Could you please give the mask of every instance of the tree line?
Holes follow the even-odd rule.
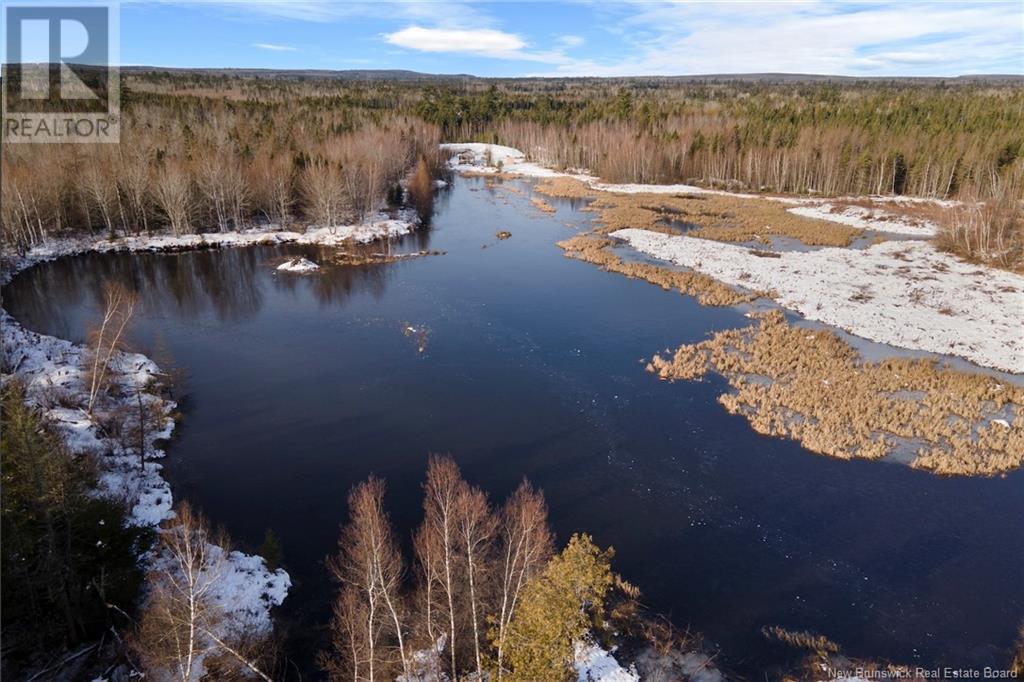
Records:
[[[902,194],[935,197],[987,197],[1008,192],[1019,199],[1024,191],[1024,91],[1014,84],[845,81],[838,83],[692,82],[673,79],[468,79],[435,83],[179,72],[131,71],[124,74],[122,142],[114,148],[98,145],[4,145],[0,225],[5,242],[22,247],[70,230],[121,233],[231,229],[259,222],[285,224],[295,220],[321,224],[358,220],[400,195],[395,185],[422,158],[438,169],[437,142],[479,140],[516,146],[540,162],[563,168],[587,168],[610,182],[690,182],[760,191],[831,194]]]
[[[429,215],[429,207],[418,202],[426,195],[404,196],[401,182],[419,164],[434,179],[444,167],[438,151],[439,133],[437,127],[403,114],[369,112],[340,105],[336,109],[298,99],[284,106],[270,99],[240,104],[224,96],[125,94],[120,145],[3,145],[0,226],[5,244],[22,249],[49,238],[75,233],[90,232],[109,237],[165,232],[175,234],[235,230],[266,223],[286,227],[296,223],[329,226],[360,222],[385,207],[397,208],[408,198],[420,216]]]

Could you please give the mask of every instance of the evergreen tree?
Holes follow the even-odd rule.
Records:
[[[534,682],[571,680],[574,643],[582,638],[593,628],[604,629],[605,598],[613,580],[610,561],[614,553],[611,548],[601,551],[587,534],[574,534],[562,552],[551,560],[543,572],[528,585],[510,626],[508,641],[508,659],[513,671],[513,679]]]

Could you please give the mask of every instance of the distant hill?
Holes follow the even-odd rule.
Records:
[[[266,78],[292,80],[321,79],[364,81],[401,81],[405,82],[480,81],[599,81],[629,83],[699,83],[716,82],[813,83],[830,82],[847,83],[868,81],[929,84],[938,82],[973,84],[1024,84],[1024,74],[988,74],[941,77],[885,76],[845,76],[821,74],[759,73],[729,74],[704,74],[669,76],[589,77],[554,77],[550,78],[532,77],[484,77],[467,74],[432,74],[400,69],[386,70],[361,69],[357,70],[225,68],[185,68],[150,66],[123,66],[120,71],[130,74],[156,73],[199,74],[211,76],[234,76],[248,78]]]
[[[254,78],[268,78],[289,80],[326,79],[368,81],[405,81],[409,82],[478,79],[478,77],[467,74],[431,74],[405,70],[369,70],[283,69],[235,68],[188,68],[149,66],[121,66],[121,72],[131,74],[160,73],[183,74],[198,74],[210,76],[232,76]]]

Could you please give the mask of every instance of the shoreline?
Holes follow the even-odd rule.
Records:
[[[688,185],[618,185],[600,182],[589,174],[556,171],[528,161],[518,149],[478,143],[441,145],[454,153],[449,165],[456,171],[488,174],[505,173],[546,180],[565,178],[578,181],[592,191],[619,194],[705,194],[792,204],[785,212],[849,229],[875,230],[912,239],[885,240],[860,248],[829,247],[811,250],[783,250],[766,259],[764,250],[725,241],[645,229],[648,216],[638,226],[606,225],[605,230],[638,253],[686,267],[731,287],[773,292],[778,304],[811,320],[832,325],[857,336],[900,348],[962,358],[976,365],[1024,375],[1024,334],[1020,331],[1019,311],[1024,310],[1024,276],[1012,272],[969,263],[935,248],[927,239],[935,232],[933,223],[854,205],[836,210],[842,199],[771,197],[711,190]],[[891,197],[889,203],[939,202],[920,198]]]
[[[164,443],[173,436],[176,402],[151,389],[165,375],[154,361],[140,353],[117,351],[111,362],[111,382],[120,394],[90,419],[84,411],[89,399],[86,385],[86,347],[61,338],[30,331],[0,306],[0,338],[4,362],[11,371],[2,375],[4,380],[16,379],[24,383],[26,404],[40,412],[73,455],[94,455],[99,465],[96,494],[125,501],[128,508],[126,523],[158,530],[162,522],[174,518],[173,493],[158,461],[166,455]],[[225,233],[123,237],[114,240],[77,238],[53,240],[30,249],[27,253],[5,258],[0,275],[0,284],[6,285],[18,274],[38,264],[63,257],[110,252],[161,253],[275,244],[299,244],[338,246],[354,241],[362,244],[408,234],[416,227],[411,220],[384,219],[357,225],[312,228],[304,233],[267,228]],[[226,552],[220,546],[210,543],[212,555],[224,556],[225,573],[218,579],[212,599],[224,609],[224,629],[268,634],[273,628],[271,610],[283,603],[293,583],[284,568],[269,570],[263,557],[234,550]],[[153,412],[162,416],[159,428],[146,433],[141,457],[138,446],[128,447],[98,430],[98,419],[136,401],[146,403]],[[140,561],[147,564],[157,559],[151,552],[139,556]]]
[[[565,256],[694,297],[703,305],[746,307],[754,326],[718,332],[711,339],[654,356],[647,370],[666,380],[700,380],[709,372],[722,376],[730,386],[717,400],[728,412],[743,416],[758,434],[795,440],[811,452],[842,459],[888,459],[940,475],[993,476],[1024,466],[1024,336],[1015,312],[1024,309],[1024,276],[1006,270],[974,265],[935,248],[929,240],[938,230],[918,201],[909,202],[917,212],[901,216],[879,209],[875,201],[766,198],[681,186],[617,185],[622,194],[608,194],[609,185],[584,174],[561,173],[523,161],[518,151],[500,147],[497,154],[486,145],[451,145],[461,152],[450,160],[453,169],[485,176],[476,164],[499,156],[510,165],[484,167],[494,173],[539,178],[538,192],[557,197],[588,199],[598,227],[558,242]],[[858,348],[863,345],[884,347],[892,351],[872,360]],[[797,318],[791,323],[782,322],[784,314]]]

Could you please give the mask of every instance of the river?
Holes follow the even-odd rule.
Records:
[[[279,535],[295,586],[280,612],[290,654],[306,669],[324,638],[333,590],[321,560],[333,551],[349,488],[372,472],[388,479],[388,508],[405,543],[420,518],[420,486],[429,452],[451,452],[467,477],[500,503],[525,475],[546,492],[558,540],[583,530],[616,549],[615,568],[644,591],[643,601],[721,646],[724,667],[749,674],[779,662],[788,652],[764,641],[759,629],[770,624],[818,632],[840,643],[847,653],[922,665],[1005,666],[1024,608],[1024,473],[986,479],[942,478],[893,463],[837,461],[809,453],[793,442],[761,437],[715,402],[723,383],[665,383],[644,372],[643,357],[749,322],[738,309],[700,307],[690,298],[565,258],[554,243],[591,224],[580,204],[548,199],[559,210],[544,214],[529,205],[530,183],[458,177],[443,194],[432,226],[393,245],[395,251],[437,250],[445,253],[383,265],[328,266],[312,277],[279,273],[272,267],[286,255],[303,255],[325,264],[329,255],[315,247],[281,246],[171,254],[92,254],[41,264],[17,276],[4,290],[4,307],[29,328],[81,342],[97,312],[104,280],[130,282],[143,296],[132,339],[134,346],[176,372],[183,416],[164,463],[176,497],[190,499],[246,549],[256,548],[269,527]]]

